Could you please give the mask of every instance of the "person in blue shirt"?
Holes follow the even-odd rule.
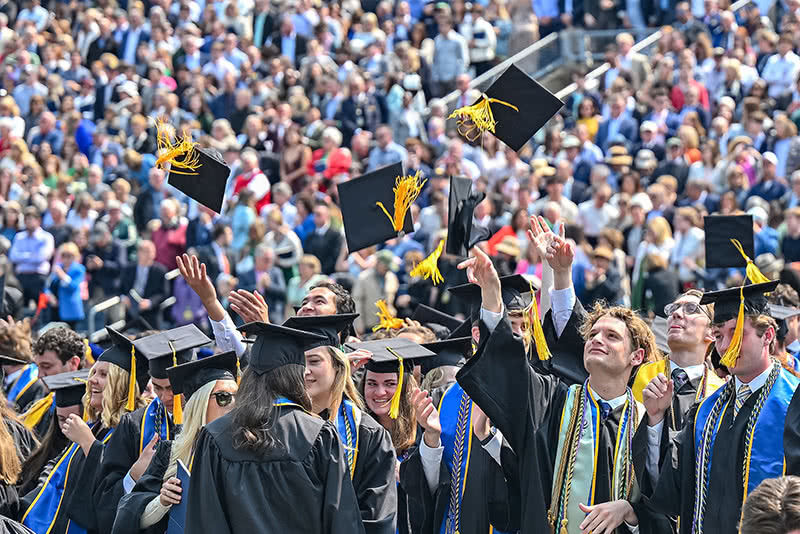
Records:
[[[759,196],[769,202],[779,199],[785,195],[789,189],[785,183],[777,180],[777,173],[778,157],[772,152],[765,152],[762,157],[762,166],[761,179],[749,190],[748,197]]]
[[[57,308],[60,320],[67,323],[74,330],[77,324],[85,318],[81,289],[81,284],[85,281],[86,271],[85,267],[79,262],[80,252],[76,244],[72,242],[68,242],[61,245],[58,250],[58,256],[61,262],[54,264],[51,275],[51,282],[46,291],[51,304]]]

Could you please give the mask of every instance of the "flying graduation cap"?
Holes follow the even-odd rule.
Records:
[[[116,365],[129,373],[128,396],[126,410],[131,411],[135,410],[136,388],[138,384],[140,393],[146,388],[150,377],[146,358],[136,358],[136,351],[132,340],[108,325],[106,330],[112,342],[112,346],[106,350],[98,357],[97,361],[105,361]]]
[[[738,268],[747,267],[749,258],[754,257],[753,221],[751,215],[713,215],[704,217],[706,268]]]
[[[541,127],[563,107],[563,102],[515,65],[511,65],[495,80],[478,101],[469,106],[457,109],[448,117],[458,119],[458,132],[472,142],[478,139],[483,132],[490,132],[515,151],[519,151]]]
[[[476,207],[486,196],[484,192],[472,193],[472,180],[467,177],[450,177],[447,242],[446,253],[461,257],[467,256],[469,250],[478,242],[489,238],[489,229],[481,227],[473,227],[473,215]]]
[[[399,406],[405,374],[413,372],[413,367],[423,359],[435,356],[434,352],[408,339],[402,338],[393,338],[389,339],[377,340],[356,343],[347,343],[347,347],[353,350],[363,349],[372,353],[372,358],[365,364],[366,370],[377,373],[398,373],[396,390],[390,402],[390,410],[389,414],[392,419],[396,419],[399,414]]]
[[[348,329],[359,315],[356,313],[348,313],[346,314],[340,314],[316,316],[295,316],[291,317],[284,322],[283,326],[320,335],[324,339],[309,339],[305,345],[304,350],[310,350],[322,346],[327,346],[340,347],[340,334]]]
[[[402,163],[394,163],[338,185],[339,197],[348,251],[353,252],[413,232],[414,228],[410,211],[410,207],[421,191],[425,181],[421,179],[419,174],[405,177]]]
[[[174,395],[184,395],[187,400],[199,389],[209,382],[220,380],[236,380],[238,373],[238,358],[234,350],[169,367],[167,372]]]
[[[426,358],[421,361],[421,370],[423,375],[436,368],[443,366],[456,366],[460,367],[472,354],[472,336],[467,337],[449,338],[444,340],[422,344],[423,347],[435,353],[435,357]]]
[[[90,372],[89,368],[75,371],[42,377],[42,380],[49,390],[55,393],[55,402],[57,407],[63,408],[82,404],[82,399],[86,391],[86,386]]]
[[[731,341],[725,353],[721,358],[721,364],[729,368],[735,367],[740,351],[743,332],[743,322],[745,316],[769,315],[770,309],[767,299],[766,294],[775,290],[780,281],[776,280],[767,282],[752,284],[705,293],[701,299],[700,304],[714,303],[714,313],[713,324],[721,324],[735,318],[737,322]]]
[[[289,327],[259,322],[251,322],[242,326],[238,329],[248,335],[253,334],[257,337],[252,345],[249,366],[258,374],[262,374],[279,367],[290,364],[295,364],[305,366],[305,348],[311,341],[327,341],[326,336]]]

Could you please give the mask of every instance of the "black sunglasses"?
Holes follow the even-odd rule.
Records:
[[[232,403],[234,399],[234,394],[230,392],[224,391],[217,392],[213,392],[212,394],[215,398],[216,403],[220,407],[226,407]]]

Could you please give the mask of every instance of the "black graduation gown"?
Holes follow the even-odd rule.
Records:
[[[83,527],[89,533],[99,533],[92,503],[92,496],[101,461],[104,446],[102,440],[108,434],[108,429],[103,428],[94,433],[96,438],[87,456],[80,447],[75,453],[69,465],[69,476],[67,477],[60,507],[54,521],[50,534],[66,534],[71,522]],[[52,470],[63,455],[59,454],[46,465],[39,478],[39,484],[21,499],[20,518],[26,512],[42,490]]]
[[[534,534],[551,531],[547,516],[550,501],[562,412],[568,391],[568,385],[555,376],[540,375],[526,360],[522,341],[513,334],[506,314],[491,335],[481,320],[481,342],[477,352],[457,375],[457,380],[468,394],[483,410],[508,441],[511,447],[516,453],[519,465],[519,479],[522,507],[520,532]],[[622,407],[618,407],[601,427],[596,484],[596,503],[609,501],[615,436]],[[623,525],[616,532],[627,532],[627,528]],[[644,526],[648,522],[640,517],[640,524]]]
[[[397,534],[418,534],[430,530],[425,527],[426,516],[417,512],[424,509],[426,504],[422,499],[422,495],[418,493],[416,487],[407,487],[403,485],[401,480],[396,482],[397,488]],[[418,445],[416,443],[395,458],[401,462],[400,467],[413,456],[417,449]],[[430,521],[431,514],[427,520]]]
[[[149,503],[155,498],[159,498],[165,472],[166,473],[169,464],[172,446],[172,440],[160,442],[148,468],[138,481],[131,492],[120,499],[115,520],[111,534],[163,534],[168,528],[168,513],[157,523],[146,529],[140,529],[140,523],[141,517]]]
[[[217,534],[251,534],[255,532],[323,532],[327,534],[363,533],[364,529],[340,439],[333,425],[294,406],[277,407],[277,416],[269,428],[277,443],[270,451],[257,453],[234,448],[232,442],[232,419],[230,413],[208,424],[198,436],[188,497],[185,529],[187,533],[210,532]]]
[[[531,363],[539,374],[555,375],[567,385],[582,384],[588,377],[588,373],[585,369],[583,362],[583,350],[585,341],[578,330],[586,315],[584,308],[576,298],[574,307],[567,323],[559,336],[554,322],[552,309],[548,311],[542,324],[543,332],[552,357],[548,360],[539,360],[534,349],[531,358]]]
[[[140,453],[141,423],[148,406],[144,406],[130,413],[123,415],[104,451],[98,483],[94,491],[94,504],[96,508],[98,525],[101,532],[110,532],[113,526],[119,501],[125,495],[123,480],[134,463],[138,460]],[[169,435],[173,436],[176,428],[170,416],[168,419]]]
[[[41,379],[37,379],[25,392],[16,399],[15,406],[16,411],[21,414],[31,405],[35,402],[48,395],[49,390]]]
[[[15,444],[18,455],[22,464],[31,455],[38,445],[35,438],[30,430],[16,420],[7,418],[3,418]],[[6,516],[14,518],[19,516],[21,505],[16,486],[4,482],[0,482],[0,515]]]
[[[737,532],[743,497],[743,483],[742,468],[744,457],[744,437],[749,415],[752,411],[758,395],[753,393],[747,400],[734,421],[732,405],[725,412],[713,445],[712,458],[724,461],[712,461],[707,496],[704,523],[704,534],[729,534]],[[681,515],[680,532],[690,534],[692,527],[695,493],[695,446],[693,433],[697,408],[696,404],[688,413],[683,429],[669,445],[668,457],[672,461],[663,461],[655,489],[651,493],[647,484],[642,484],[644,498],[640,508],[650,508],[674,516]],[[787,475],[800,475],[800,395],[796,391],[792,399],[786,416],[783,437]],[[637,477],[642,481],[645,470],[638,465],[646,460],[647,448],[647,424],[642,424],[637,431],[633,443]],[[776,440],[780,431],[776,428]]]

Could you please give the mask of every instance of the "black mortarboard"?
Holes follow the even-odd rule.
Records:
[[[20,359],[13,357],[2,355],[0,355],[0,365],[14,366],[21,365],[26,365],[30,362]]]
[[[380,202],[392,216],[394,215],[396,179],[404,176],[402,163],[395,163],[338,185],[338,190],[347,246],[351,253],[373,245],[379,244],[398,236],[390,220],[381,208],[375,203]],[[410,209],[404,215],[402,229],[406,234],[414,231]]]
[[[501,296],[504,304],[508,311],[518,311],[523,310],[531,303],[530,290],[530,285],[527,279],[520,274],[505,276],[500,278],[501,286]],[[471,315],[473,320],[478,320],[481,303],[481,291],[479,285],[470,283],[449,287],[450,292],[460,297],[467,299],[470,303]]]
[[[759,284],[753,284],[704,293],[700,304],[714,303],[714,324],[720,324],[738,317],[741,297],[743,294],[745,315],[769,315],[770,307],[765,294],[775,290],[779,282],[778,280]]]
[[[423,347],[435,353],[434,357],[421,360],[421,369],[423,374],[427,373],[431,370],[443,366],[462,366],[466,359],[472,355],[472,336],[447,339],[440,341],[422,344]]]
[[[51,392],[55,392],[55,396],[56,406],[61,408],[79,405],[82,403],[82,399],[86,391],[86,386],[89,374],[89,369],[83,369],[77,371],[42,377],[42,380]]]
[[[106,330],[112,342],[112,346],[105,350],[97,359],[97,361],[105,361],[116,365],[130,373],[131,371],[131,349],[133,346],[133,341],[123,334],[111,327],[106,327]],[[142,391],[145,388],[149,380],[149,371],[146,358],[142,357],[135,358],[136,364],[136,381]]]
[[[784,340],[788,332],[788,326],[785,320],[795,316],[800,315],[800,309],[769,303],[769,314],[776,320],[778,327],[776,334],[777,338],[781,341]]]
[[[518,110],[498,102],[490,102],[491,113],[495,122],[495,136],[515,151],[519,151],[525,143],[563,107],[563,102],[518,67],[512,65],[493,81],[485,93],[491,99],[495,99],[515,106]],[[469,128],[469,122],[459,128],[463,135]],[[471,139],[478,138],[467,131],[467,137]],[[477,100],[473,106],[480,104],[481,100]]]
[[[305,365],[305,347],[310,341],[327,340],[325,336],[292,328],[260,322],[250,322],[238,328],[248,334],[255,334],[256,338],[251,348],[250,360],[249,365],[257,374],[262,374],[279,367],[289,364]]]
[[[423,326],[427,326],[432,323],[446,327],[449,332],[457,328],[462,323],[457,318],[423,304],[419,304],[412,315],[410,319],[420,322]]]
[[[310,350],[317,347],[324,346],[330,346],[337,347],[341,346],[339,334],[349,328],[354,320],[360,315],[356,313],[351,313],[347,314],[340,314],[316,316],[295,316],[291,317],[284,322],[283,326],[299,330],[318,334],[325,339],[318,339],[308,340],[305,345],[304,350]]]
[[[193,355],[194,349],[212,342],[195,324],[190,324],[155,334],[133,341],[137,351],[141,353],[147,358],[150,376],[157,379],[168,379],[167,368],[190,361]]]
[[[402,358],[404,370],[411,373],[415,364],[421,363],[421,359],[435,356],[434,352],[408,339],[402,338],[392,338],[390,339],[376,340],[357,343],[349,343],[345,346],[354,350],[363,349],[372,353],[372,357],[365,365],[367,370],[378,373],[397,373],[399,369],[399,358]]]
[[[455,338],[471,336],[472,334],[472,322],[473,322],[471,318],[467,318],[459,324],[459,326],[450,332],[449,338]]]
[[[733,215],[721,216],[716,215],[704,217],[706,267],[711,268],[746,267],[747,262],[730,239],[737,239],[741,244],[744,252],[750,258],[754,258],[753,224],[751,215]]]
[[[473,227],[473,216],[475,208],[486,197],[485,193],[472,193],[472,180],[468,178],[455,176],[450,178],[448,221],[448,227],[446,253],[461,257],[467,256],[468,251],[478,242],[489,238],[489,230],[483,227]]]
[[[231,171],[220,154],[215,149],[194,147],[193,151],[199,159],[199,168],[194,172],[198,174],[181,174],[178,169],[171,169],[168,178],[168,184],[181,191],[191,198],[216,212],[221,214],[228,179]],[[179,157],[177,161],[182,161]]]
[[[183,394],[187,400],[199,389],[209,382],[219,380],[236,380],[238,371],[237,365],[238,359],[234,351],[214,355],[168,368],[167,372],[174,395]]]

